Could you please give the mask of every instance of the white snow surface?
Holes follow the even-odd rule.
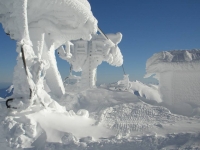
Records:
[[[146,73],[147,71],[146,77],[153,75],[155,75],[155,77],[159,82],[158,90],[163,103],[165,103],[165,107],[167,107],[171,112],[180,114],[190,116],[197,114],[199,114],[199,109],[200,103],[199,99],[200,95],[199,88],[200,90],[200,75],[199,77],[200,69],[200,50],[194,49],[192,50],[183,50],[165,51],[155,54],[147,60],[146,67]]]
[[[72,92],[65,95],[62,99],[58,101],[61,105],[66,107],[66,110],[51,108],[37,107],[33,107],[29,110],[20,112],[13,110],[6,110],[6,109],[2,102],[1,117],[3,123],[1,127],[4,130],[0,136],[5,146],[5,150],[10,149],[6,145],[6,143],[11,147],[16,148],[23,148],[51,150],[74,149],[78,149],[82,150],[89,149],[105,150],[110,149],[127,149],[125,150],[140,149],[144,150],[153,149],[163,149],[170,146],[173,148],[188,148],[192,149],[199,148],[199,143],[200,117],[187,117],[170,113],[168,109],[161,106],[154,106],[143,102],[136,96],[132,93],[127,91],[114,91],[103,88],[95,88],[97,89],[86,90],[81,92],[75,93]],[[5,142],[5,138],[6,138],[9,143]]]
[[[156,73],[159,73],[169,71],[200,71],[200,50],[196,49],[192,49],[194,50],[181,50],[165,51],[154,54],[152,57],[147,60],[146,66],[146,70],[147,74],[146,73],[145,77],[148,77]]]

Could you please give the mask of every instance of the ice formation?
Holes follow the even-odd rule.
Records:
[[[119,48],[117,45],[121,40],[122,39],[122,35],[121,33],[117,33],[115,34],[107,34],[108,39],[105,39],[104,36],[96,34],[92,35],[92,39],[90,41],[82,40],[74,40],[70,42],[66,42],[64,46],[63,46],[58,49],[58,53],[61,58],[68,61],[72,66],[72,70],[77,72],[78,71],[82,71],[81,77],[81,81],[80,86],[85,89],[86,88],[94,87],[96,85],[96,81],[97,67],[99,65],[104,61],[108,62],[110,65],[117,66],[121,66],[123,63],[123,57]]]
[[[144,100],[148,100],[145,102],[151,103],[151,102],[155,103],[155,102],[159,103],[162,102],[160,95],[160,93],[158,91],[158,86],[156,85],[148,85],[142,83],[142,82],[135,80],[137,81],[130,81],[129,79],[129,75],[127,74],[125,74],[123,79],[115,83],[111,83],[107,85],[105,84],[100,85],[100,87],[110,89],[108,90],[119,91],[128,91],[140,97],[140,99]]]
[[[200,103],[199,99],[200,95],[199,88],[200,90],[200,75],[199,77],[200,69],[200,50],[193,49],[195,50],[182,50],[166,51],[155,54],[150,58],[148,60],[146,65],[146,69],[147,73],[146,77],[156,74],[155,76],[159,81],[159,89],[163,102],[167,104],[172,112],[174,112],[185,115],[191,115],[196,112],[193,112],[193,107],[200,107]]]
[[[53,0],[49,1],[36,0],[32,1],[24,0],[14,1],[8,0],[6,1],[0,1],[0,20],[6,33],[13,39],[17,41],[17,51],[19,54],[17,64],[15,68],[14,75],[13,83],[15,88],[14,91],[14,97],[29,99],[31,89],[33,96],[38,95],[39,98],[31,98],[31,100],[26,101],[26,105],[28,106],[32,104],[34,100],[32,99],[39,99],[44,102],[44,97],[41,98],[39,95],[48,95],[44,90],[43,79],[45,79],[48,86],[52,94],[58,97],[62,96],[65,92],[63,84],[60,75],[58,71],[54,53],[56,49],[65,43],[66,41],[80,39],[89,40],[92,34],[96,33],[97,29],[97,21],[92,14],[91,9],[89,3],[85,0],[81,1],[77,0],[63,0],[57,1]],[[21,51],[22,47],[24,50],[27,68],[28,80],[24,71],[22,60]]]
[[[124,73],[124,78],[116,83],[115,84],[111,84],[111,88],[110,86],[109,89],[114,89],[115,91],[115,89],[123,91],[128,91],[131,87],[132,86],[130,81],[129,80],[129,75],[125,74]]]
[[[123,36],[119,33],[115,34],[107,34],[108,39],[104,39],[104,35],[97,35],[97,21],[92,14],[90,6],[87,0],[51,0],[47,1],[41,0],[0,0],[0,20],[6,33],[13,39],[17,41],[17,48],[18,56],[13,79],[14,87],[14,101],[10,104],[18,109],[8,109],[5,105],[5,99],[0,98],[0,137],[1,149],[7,150],[14,149],[31,149],[54,150],[68,149],[91,150],[96,149],[100,150],[128,149],[126,150],[139,149],[143,150],[169,148],[168,146],[173,146],[173,148],[188,149],[199,147],[199,127],[200,117],[196,117],[192,118],[171,114],[169,110],[163,107],[146,104],[133,94],[134,91],[138,91],[141,97],[143,95],[148,99],[153,99],[159,102],[159,96],[156,88],[152,88],[144,85],[139,82],[130,82],[128,76],[124,74],[124,79],[116,83],[116,91],[104,88],[93,88],[76,93],[65,93],[64,87],[58,71],[54,53],[58,47],[60,56],[70,62],[73,66],[73,70],[78,71],[82,70],[82,86],[95,86],[95,71],[98,65],[103,61],[105,61],[112,65],[120,66],[123,61],[121,53],[117,45]],[[198,66],[199,50],[192,53],[188,51],[184,53],[185,60],[190,62],[195,71]],[[170,52],[169,58],[167,55],[167,60],[172,61],[174,54]],[[148,73],[158,73],[152,71]],[[93,47],[87,47],[88,44]],[[191,133],[185,133],[186,130]],[[92,65],[89,65],[90,60]],[[57,99],[57,102],[52,99]],[[13,88],[11,87],[8,92]]]
[[[65,93],[65,91],[62,80],[58,71],[54,51],[67,41],[80,39],[89,40],[91,39],[91,34],[95,34],[97,31],[97,21],[91,11],[90,5],[87,0],[58,0],[60,1],[52,0],[48,1],[38,0],[30,1],[32,0],[19,0],[15,1],[11,0],[0,0],[0,21],[6,34],[10,36],[10,38],[17,41],[17,47],[16,51],[18,51],[17,64],[14,71],[13,83],[14,87],[13,95],[12,96],[14,100],[10,99],[12,102],[8,105],[12,108],[17,108],[14,116],[10,115],[4,121],[6,125],[11,125],[7,128],[7,132],[13,136],[7,138],[11,147],[19,147],[27,142],[28,145],[30,145],[29,141],[33,140],[40,133],[34,134],[30,134],[29,131],[35,131],[38,124],[33,123],[27,116],[21,116],[20,111],[36,111],[35,108],[40,107],[52,109],[58,111],[65,111],[65,109],[52,99],[46,89],[47,87],[53,96],[59,98]],[[26,129],[25,121],[30,123],[30,129]],[[15,131],[10,131],[13,126]]]

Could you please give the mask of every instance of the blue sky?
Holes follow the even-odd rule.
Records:
[[[191,49],[195,48],[200,49],[200,0],[125,0],[89,0],[94,16],[97,18],[99,26],[105,33],[113,33],[120,32],[123,34],[123,38],[119,46],[124,57],[124,65],[126,73],[129,74],[131,80],[139,80],[143,82],[155,82],[151,79],[143,79],[145,72],[145,68],[146,60],[155,53],[165,50],[184,49]],[[0,52],[1,50],[0,59],[0,83],[5,82],[11,82],[14,67],[16,63],[15,41],[11,41],[0,26],[0,40],[1,45]],[[104,62],[102,65],[98,67],[98,71],[97,78],[99,83],[115,82],[123,77],[123,72],[121,67],[115,67],[111,66]],[[67,76],[69,72],[69,64],[59,58],[57,58],[59,69],[63,78]]]

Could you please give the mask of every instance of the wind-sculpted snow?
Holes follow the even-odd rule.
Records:
[[[158,103],[162,102],[162,100],[160,94],[158,90],[158,86],[156,85],[148,85],[144,84],[141,82],[136,80],[134,83],[134,81],[129,83],[131,83],[131,91],[132,89],[134,93],[138,92],[139,95],[138,96],[142,97],[148,100],[152,100],[158,102]]]
[[[92,14],[91,9],[89,3],[85,0],[61,0],[57,1],[53,0],[48,1],[38,0],[33,0],[35,1],[28,0],[27,8],[28,16],[28,22],[29,28],[41,28],[47,33],[51,33],[51,37],[58,42],[66,41],[65,37],[69,40],[72,39],[76,39],[81,37],[84,39],[90,39],[90,34],[96,32],[96,26],[97,22]],[[0,20],[6,33],[10,34],[11,38],[17,40],[22,40],[19,39],[21,32],[16,24],[19,19],[21,6],[19,1],[4,0],[0,2],[0,16],[1,16]]]
[[[179,116],[172,114],[171,114],[169,110],[163,107],[153,106],[143,103],[127,103],[129,104],[124,104],[113,106],[115,107],[110,107],[104,110],[101,115],[99,122],[104,124],[110,128],[117,130],[120,133],[129,133],[133,131],[141,131],[148,130],[156,126],[161,128],[165,124],[172,124],[178,121],[187,119],[187,117]]]
[[[142,82],[135,80],[137,81],[129,81],[129,75],[124,75],[124,77],[123,79],[118,81],[118,82],[106,85],[100,85],[100,86],[105,88],[105,87],[111,90],[116,91],[116,90],[121,91],[128,91],[135,94],[136,95],[142,98],[143,98],[148,101],[149,100],[160,103],[161,102],[162,102],[159,91],[158,90],[158,86],[156,85],[148,85],[142,83]]]

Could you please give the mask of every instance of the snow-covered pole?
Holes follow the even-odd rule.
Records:
[[[28,22],[27,9],[28,0],[20,0],[20,1],[22,8],[22,9],[19,7],[16,8],[21,9],[22,12],[21,13],[19,9],[20,14],[22,14],[21,17],[18,18],[18,22],[16,23],[18,23],[19,33],[21,34],[18,43],[21,49],[23,63],[27,79],[27,81],[29,85],[29,86],[31,85],[29,76],[30,77],[28,69],[26,63],[26,52],[28,51],[32,51],[30,50],[34,51],[32,49],[32,45],[30,39],[28,26]],[[32,89],[33,88],[29,87],[30,89],[30,98],[32,98]]]
[[[115,44],[105,35],[99,27],[98,26],[98,30],[105,39],[108,40],[108,41],[111,46],[115,46]]]
[[[33,60],[36,57],[32,48],[32,44],[30,40],[29,33],[28,23],[27,12],[27,6],[28,0],[17,0],[19,1],[14,1],[14,6],[16,9],[14,10],[13,17],[14,15],[17,19],[16,20],[16,24],[18,31],[19,35],[17,39],[17,51],[19,54],[17,64],[15,68],[14,75],[13,83],[14,85],[14,97],[24,97],[24,100],[29,103],[26,104],[31,105],[33,100],[26,100],[27,96],[29,96],[29,98],[32,98],[33,94],[34,83],[30,77],[31,77],[30,72],[28,68],[31,66],[32,66]],[[22,64],[23,66],[25,68],[22,68]]]
[[[106,40],[110,41],[109,42],[112,46],[116,46],[117,45],[113,43],[102,31],[98,26],[98,30]],[[122,63],[122,67],[124,75],[126,75],[125,70],[123,65]]]
[[[14,8],[16,8],[16,15],[17,15],[21,16],[17,18],[17,24],[19,31],[20,35],[18,43],[19,41],[22,44],[26,44],[31,45],[29,34],[28,23],[27,10],[27,6],[28,0],[17,0],[16,2],[15,0],[15,5],[18,5]]]

